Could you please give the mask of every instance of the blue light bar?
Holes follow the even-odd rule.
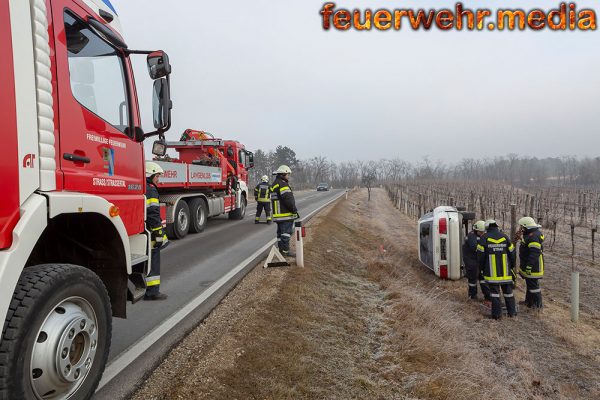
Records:
[[[117,13],[115,9],[111,3],[110,0],[102,0],[116,15]]]

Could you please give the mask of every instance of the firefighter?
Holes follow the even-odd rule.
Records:
[[[298,218],[298,214],[295,202],[294,196],[288,182],[291,171],[289,167],[285,165],[281,165],[274,173],[276,178],[270,189],[270,195],[273,208],[273,219],[277,225],[277,240],[279,249],[282,255],[288,257],[293,257],[296,255],[290,251],[289,244],[293,232],[294,220]]]
[[[160,249],[168,243],[168,239],[166,234],[163,229],[160,212],[159,195],[157,187],[158,182],[161,175],[164,171],[156,162],[146,162],[146,205],[147,211],[146,226],[151,235],[151,244],[152,248],[150,273],[146,277],[146,292],[144,298],[146,300],[163,300],[167,298],[166,294],[160,292]]]
[[[481,236],[477,249],[478,253],[477,255],[479,266],[483,271],[484,279],[489,286],[492,305],[492,319],[500,319],[502,315],[502,308],[500,298],[500,293],[502,291],[509,318],[517,315],[516,306],[513,291],[513,281],[515,261],[515,248],[507,235],[500,231],[497,224],[493,219],[486,222],[488,226],[487,232]]]
[[[540,230],[541,226],[537,224],[532,217],[523,217],[517,222],[521,226],[518,236],[521,242],[519,252],[520,263],[519,274],[525,279],[527,291],[525,301],[520,303],[525,305],[530,308],[542,309],[542,299],[540,281],[543,277],[544,271],[543,248],[544,236]]]
[[[261,177],[261,182],[257,184],[254,190],[254,197],[257,203],[257,206],[255,220],[255,224],[258,224],[260,222],[260,218],[263,208],[265,211],[266,219],[268,224],[272,223],[271,209],[270,190],[269,180],[268,176],[265,175]]]
[[[477,299],[477,286],[478,280],[482,293],[484,294],[485,300],[489,300],[489,289],[480,271],[477,259],[477,246],[479,239],[485,232],[485,221],[478,221],[473,224],[473,229],[467,236],[463,245],[463,259],[466,270],[468,281],[468,297],[471,299]]]

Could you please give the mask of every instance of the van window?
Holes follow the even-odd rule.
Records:
[[[74,98],[84,107],[122,132],[129,126],[129,113],[127,97],[126,77],[122,59],[115,49],[90,30],[89,25],[66,11],[64,15],[71,88]]]

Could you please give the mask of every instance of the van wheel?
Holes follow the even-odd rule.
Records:
[[[462,212],[461,212],[463,220],[463,221],[467,221],[474,220],[476,217],[475,212],[470,212],[464,211]]]
[[[167,225],[167,234],[169,238],[174,239],[181,239],[185,237],[188,233],[190,229],[191,219],[189,206],[185,200],[179,200],[175,209],[174,222]]]
[[[84,267],[64,264],[45,264],[24,269],[14,292],[3,328],[0,346],[0,399],[88,399],[93,395],[102,376],[108,357],[112,330],[111,305],[105,286],[97,275]]]
[[[191,217],[190,232],[194,233],[198,233],[203,232],[207,224],[207,217],[208,213],[207,206],[206,202],[201,198],[195,198],[190,201],[189,206]]]
[[[240,220],[244,218],[245,216],[247,204],[246,197],[242,196],[240,208],[237,209],[233,211],[229,212],[229,219],[235,219]]]

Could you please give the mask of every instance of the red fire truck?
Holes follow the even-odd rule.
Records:
[[[228,213],[230,219],[244,219],[248,197],[248,169],[253,167],[253,153],[246,150],[242,144],[236,141],[217,139],[210,133],[188,129],[183,134],[179,142],[162,142],[161,154],[170,149],[176,150],[179,158],[159,157],[154,160],[165,170],[159,184],[160,202],[166,206],[166,215],[167,233],[172,238],[180,239],[186,236],[188,232],[199,233],[205,229],[208,218]]]
[[[143,276],[150,265],[149,234],[145,228],[145,178],[143,140],[157,134],[163,143],[163,133],[170,127],[169,62],[165,52],[134,51],[128,48],[122,36],[118,16],[108,0],[2,0],[0,5],[0,118],[3,123],[2,136],[3,152],[0,162],[2,199],[0,203],[0,319],[4,321],[0,343],[0,399],[84,399],[92,396],[104,370],[110,347],[112,316],[126,317],[126,301],[138,299],[144,292]],[[135,54],[146,54],[150,77],[154,80],[153,112],[155,132],[142,132],[134,77],[130,59]]]

